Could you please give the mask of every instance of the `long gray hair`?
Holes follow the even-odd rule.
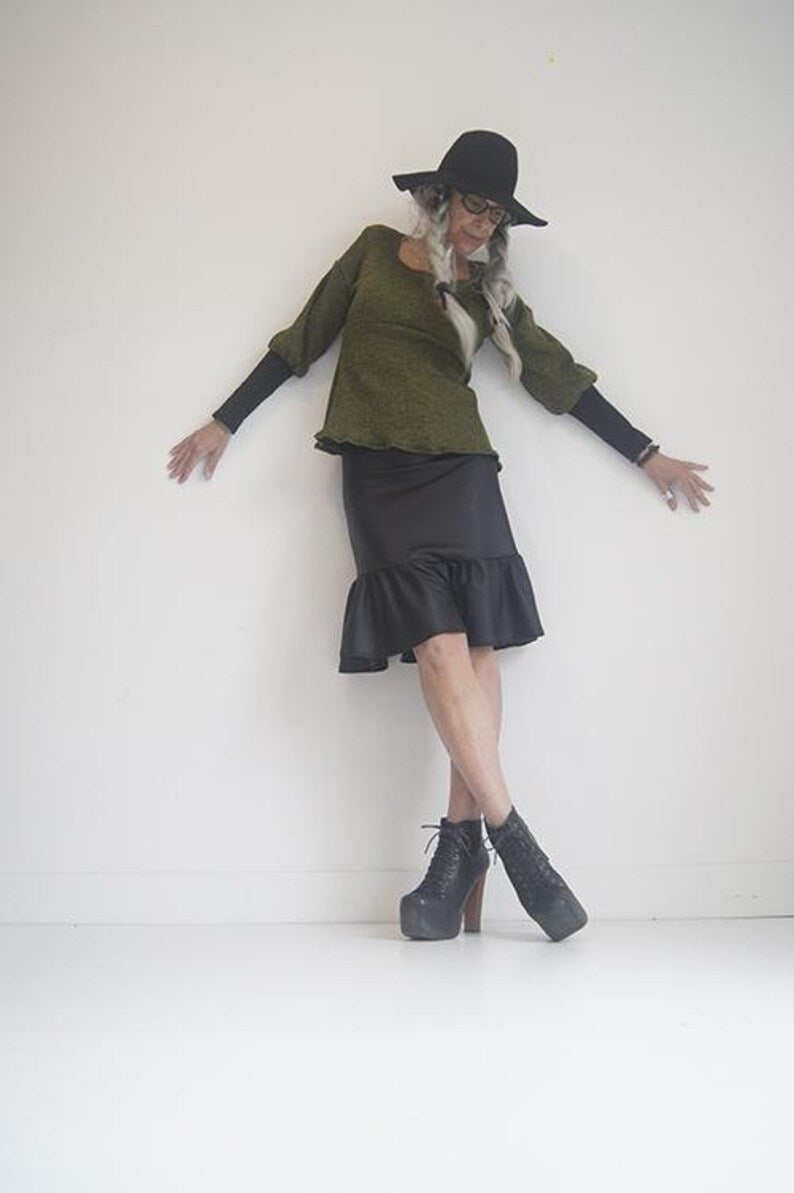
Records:
[[[453,245],[447,243],[452,193],[452,187],[436,183],[422,186],[411,192],[419,213],[413,235],[424,241],[430,265],[437,284],[444,284],[444,290],[439,296],[445,313],[458,332],[467,368],[471,369],[477,338],[477,325],[455,296],[456,282]],[[490,311],[492,341],[503,357],[512,381],[519,378],[523,365],[512,339],[509,323],[504,313],[512,305],[516,292],[507,266],[508,224],[495,227],[487,243],[488,259],[483,271],[480,286]]]

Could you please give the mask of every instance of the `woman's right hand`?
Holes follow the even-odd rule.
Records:
[[[170,449],[171,460],[168,465],[168,470],[172,478],[176,478],[181,485],[202,457],[206,456],[203,472],[206,479],[211,478],[231,436],[231,431],[213,418],[206,424],[189,435]]]

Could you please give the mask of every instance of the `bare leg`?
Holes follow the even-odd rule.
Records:
[[[512,803],[502,771],[498,751],[498,729],[489,698],[475,671],[465,632],[452,632],[434,635],[414,647],[423,695],[432,718],[450,758],[489,824],[500,825],[511,811]]]
[[[475,674],[488,699],[492,717],[497,727],[497,741],[500,733],[502,714],[501,679],[497,656],[492,646],[469,647],[469,653]],[[463,777],[452,759],[450,759],[450,791],[447,818],[452,821],[457,821],[477,818],[480,814],[480,808],[477,801],[469,790]]]

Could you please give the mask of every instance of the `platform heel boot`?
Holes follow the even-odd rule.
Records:
[[[442,816],[440,824],[422,825],[423,828],[437,828],[438,832],[429,839],[425,848],[425,853],[434,839],[438,837],[437,845],[425,876],[415,889],[400,899],[400,926],[403,934],[414,939],[437,940],[454,938],[460,933],[462,919],[467,932],[479,932],[484,882],[491,861],[483,840],[481,818],[454,822]]]
[[[486,832],[494,850],[494,865],[498,855],[523,907],[553,941],[560,941],[583,927],[588,921],[587,914],[564,880],[549,863],[548,859],[515,807],[511,806],[510,814],[500,826],[493,826],[485,822]]]

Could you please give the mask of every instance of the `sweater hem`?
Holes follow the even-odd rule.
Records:
[[[424,446],[409,446],[392,442],[379,444],[367,443],[350,438],[338,439],[318,432],[314,436],[315,440],[313,447],[331,454],[344,454],[345,446],[377,451],[394,450],[400,450],[439,456],[451,454],[472,455],[485,455],[495,459],[497,464],[497,471],[502,471],[502,465],[498,452],[494,449],[477,448],[471,449],[458,449],[447,446],[436,448],[431,448]]]

